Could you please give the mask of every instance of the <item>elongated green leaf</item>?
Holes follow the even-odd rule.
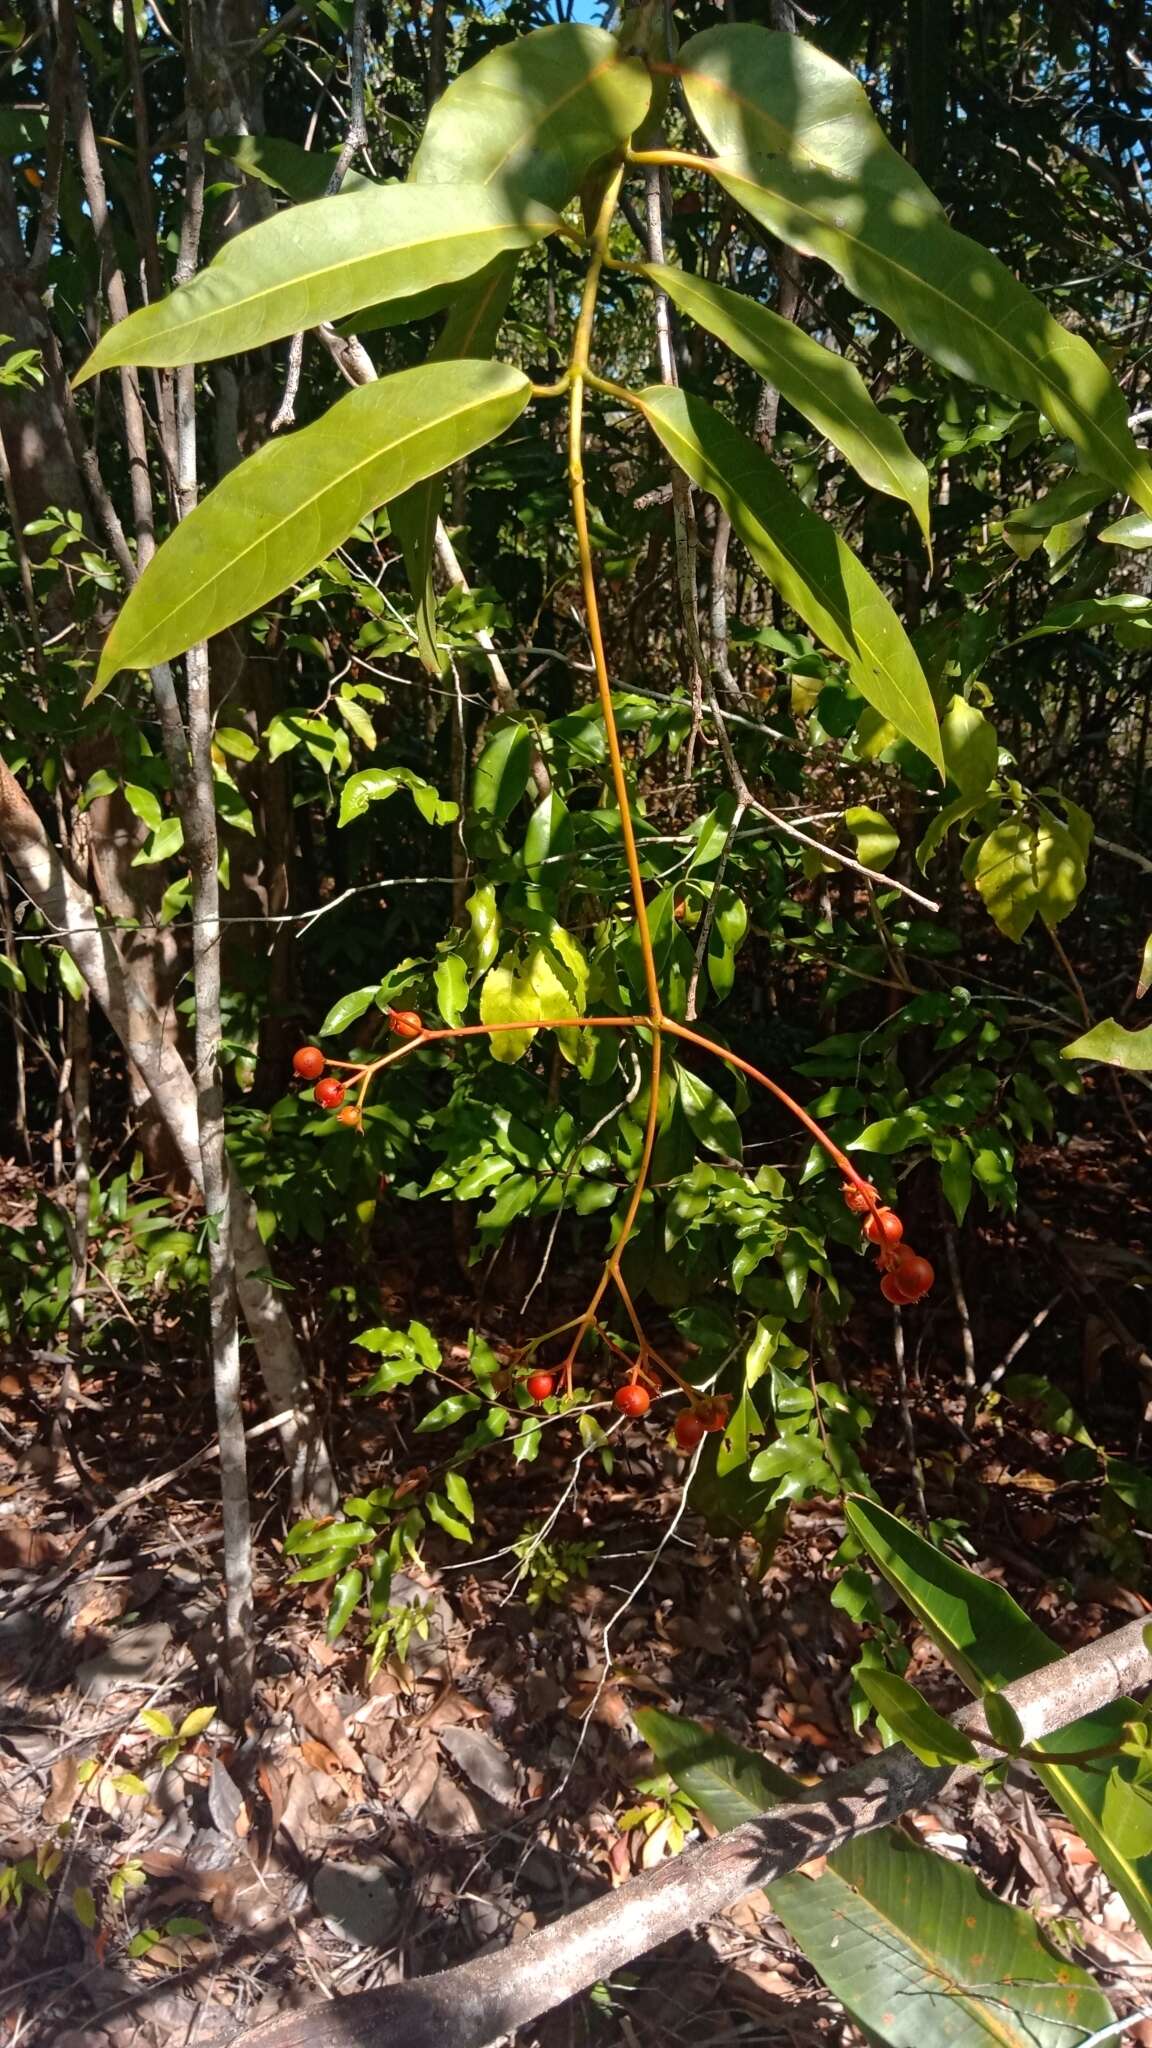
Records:
[[[920,1847],[890,1828],[860,1838],[836,1853],[816,1880],[795,1872],[772,1883],[770,1903],[831,1990],[872,2039],[901,2048],[1075,2048],[1087,2030],[1109,2024],[1109,2007],[1086,1973],[1045,1946],[1028,1915],[989,1896],[972,1873]],[[720,1829],[726,1831],[788,1799],[804,1798],[803,1788],[765,1760],[692,1722],[656,1710],[641,1710],[636,1720],[658,1759]]]
[[[846,1510],[850,1528],[872,1560],[938,1644],[945,1657],[976,1696],[1014,1680],[1061,1659],[1060,1649],[1028,1618],[1004,1588],[952,1560],[898,1518],[869,1502],[851,1501]],[[1095,1854],[1145,1934],[1152,1934],[1152,1855],[1128,1856],[1110,1837],[1104,1812],[1110,1765],[1105,1758],[1099,1767],[1051,1763],[1036,1766],[1038,1775]],[[1052,1736],[1029,1744],[1031,1750],[1058,1755],[1122,1741],[1125,1723],[1139,1712],[1134,1702],[1124,1698]],[[1127,1777],[1137,1768],[1134,1759],[1125,1759],[1117,1766]]]
[[[672,456],[697,484],[712,492],[728,512],[735,530],[790,606],[832,650],[847,661],[852,678],[868,701],[944,773],[939,729],[929,687],[903,628],[882,590],[830,526],[807,508],[787,483],[770,457],[704,401],[674,388],[651,387],[640,394],[640,403],[652,428]]]
[[[285,193],[293,200],[300,202],[316,200],[325,195],[340,152],[310,151],[291,141],[265,134],[234,134],[212,137],[205,144],[209,152],[233,163],[248,176]],[[379,183],[354,170],[346,170],[341,187],[341,195],[356,189],[379,189]]]
[[[683,1066],[678,1066],[676,1073],[677,1087],[681,1107],[694,1136],[708,1150],[730,1159],[741,1159],[742,1143],[739,1122],[727,1103],[714,1090]]]
[[[1152,510],[1152,470],[1128,429],[1125,397],[1090,344],[1061,326],[997,258],[952,228],[929,189],[886,140],[859,82],[824,53],[797,38],[747,23],[709,29],[686,43],[675,61],[692,113],[721,159],[720,183],[746,210],[795,247],[830,264],[861,299],[887,313],[916,345],[955,374],[1037,406],[1075,448],[1079,466],[1129,493],[1144,510]]]
[[[512,719],[498,728],[487,741],[476,764],[472,781],[471,801],[473,810],[502,825],[525,793],[531,757],[531,728],[521,721]]]
[[[1131,1030],[1110,1018],[1101,1022],[1061,1050],[1061,1058],[1096,1061],[1131,1071],[1152,1071],[1152,1024],[1138,1030]]]
[[[451,200],[406,185],[357,191],[287,209],[226,242],[216,258],[188,284],[109,329],[77,375],[77,384],[115,364],[174,366],[248,350],[325,321],[336,320],[384,297],[403,299],[475,274],[503,252],[524,249],[555,227],[555,217],[539,207],[513,203],[493,188],[455,187]]]
[[[719,338],[770,383],[835,445],[868,484],[909,504],[927,541],[930,532],[928,471],[908,446],[897,422],[877,408],[855,366],[817,342],[796,325],[738,293],[693,273],[661,265],[650,265],[646,273],[671,297],[679,308]]]
[[[1038,625],[1019,636],[1021,642],[1097,624],[1115,625],[1142,621],[1152,617],[1152,599],[1134,592],[1118,592],[1100,597],[1076,599],[1051,607]]]
[[[496,48],[456,79],[435,106],[409,173],[410,182],[428,186],[465,182],[493,185],[512,201],[536,200],[560,208],[576,193],[592,165],[628,139],[644,118],[651,95],[650,76],[640,59],[623,56],[617,39],[602,29],[571,22],[542,28]]]
[[[252,613],[331,553],[367,514],[420,479],[455,462],[501,433],[522,411],[531,392],[527,378],[511,367],[488,361],[411,368],[350,393],[316,423],[285,439],[268,443],[235,470],[179,525],[153,559],[124,605],[103,652],[94,691],[99,691],[121,667],[150,667]]]
[[[906,1680],[886,1668],[861,1666],[855,1674],[856,1682],[869,1702],[895,1736],[932,1768],[943,1763],[963,1764],[976,1762],[979,1752],[971,1739],[936,1712]]]

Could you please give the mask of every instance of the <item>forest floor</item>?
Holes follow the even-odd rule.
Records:
[[[257,2017],[427,1971],[522,1935],[625,1879],[663,1847],[620,1821],[653,1767],[632,1715],[652,1703],[705,1720],[801,1774],[830,1772],[877,1742],[852,1732],[849,1671],[861,1634],[828,1600],[842,1521],[833,1504],[801,1504],[762,1576],[754,1544],[711,1536],[682,1499],[682,1473],[655,1427],[622,1437],[610,1477],[587,1458],[554,1532],[561,1541],[600,1545],[557,1603],[529,1608],[508,1546],[566,1493],[572,1457],[559,1432],[534,1466],[478,1480],[476,1561],[445,1541],[409,1593],[428,1604],[429,1634],[369,1679],[359,1630],[325,1643],[325,1588],[287,1588],[276,1438],[252,1444],[259,1545],[256,1708],[243,1731],[214,1720],[165,1765],[156,1727],[211,1703],[221,1538],[212,1462],[202,1460],[141,1499],[135,1491],[213,1439],[209,1393],[176,1328],[86,1376],[69,1453],[52,1445],[61,1358],[10,1352],[0,1362],[0,1860],[26,1879],[0,1918],[0,2040],[6,2048],[206,2048]],[[869,1309],[840,1335],[843,1374],[878,1410],[866,1450],[874,1483],[890,1507],[913,1512],[912,1447],[935,1515],[964,1525],[982,1573],[1000,1580],[1060,1645],[1070,1648],[1152,1608],[1140,1589],[1150,1534],[1094,1481],[1067,1477],[1068,1419],[981,1395],[965,1426],[963,1326],[948,1279],[909,1324],[908,1377],[914,1447],[901,1426],[889,1322]],[[1152,1197],[1145,1159],[1089,1127],[1060,1151],[1035,1148],[1024,1163],[1020,1219],[970,1224],[963,1255],[976,1381],[983,1386],[1027,1330],[1010,1370],[1043,1375],[1084,1414],[1098,1444],[1138,1464],[1150,1386],[1135,1357],[1148,1335],[1147,1251]],[[848,2044],[860,2039],[758,1894],[517,2037],[526,2048],[728,2048],[728,2044]],[[970,1789],[904,1823],[934,1849],[973,1866],[1000,1897],[1029,1907],[1096,1976],[1140,2044],[1152,2045],[1152,1951],[1083,1844],[1025,1772],[1001,1790]],[[386,1319],[421,1316],[450,1347],[478,1320],[497,1350],[512,1331],[459,1280],[432,1215],[416,1230],[405,1217],[380,1273]],[[411,1453],[387,1408],[333,1399],[333,1431],[345,1489],[362,1492]],[[961,1696],[925,1638],[910,1628],[911,1677],[946,1710]],[[6,1215],[18,1221],[28,1181],[12,1167],[3,1181]],[[944,1244],[926,1246],[946,1276]]]

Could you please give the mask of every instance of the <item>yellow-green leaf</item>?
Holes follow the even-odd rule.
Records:
[[[513,204],[536,199],[558,209],[576,193],[592,165],[628,139],[647,114],[652,84],[646,66],[635,56],[625,56],[615,35],[585,24],[563,23],[544,27],[490,50],[478,63],[458,77],[434,106],[409,174],[410,182],[437,186],[465,180],[494,187]]]
[[[547,209],[515,203],[495,188],[478,185],[454,189],[449,205],[442,195],[401,185],[364,189],[288,208],[225,242],[215,259],[186,285],[110,328],[80,370],[76,383],[118,364],[173,366],[248,351],[324,321],[335,321],[383,297],[402,299],[477,273],[502,252],[525,249],[556,225]]]
[[[853,680],[869,702],[944,773],[939,730],[931,693],[914,650],[887,597],[835,531],[794,493],[770,457],[708,404],[677,389],[650,387],[639,395],[642,411],[670,454],[697,484],[713,493],[728,512],[735,530],[790,606],[829,647],[846,661]]]
[[[1113,1018],[1102,1021],[1060,1051],[1064,1059],[1091,1060],[1137,1072],[1152,1071],[1152,1024],[1136,1031],[1128,1029]]]
[[[646,266],[647,275],[685,312],[737,353],[831,441],[868,485],[908,503],[927,541],[930,535],[928,471],[909,447],[896,420],[876,407],[857,369],[842,356],[822,346],[797,325],[748,298],[701,275],[658,264]]]
[[[521,372],[501,363],[470,361],[410,368],[350,393],[314,424],[286,438],[269,442],[229,474],[173,532],[132,590],[106,644],[92,695],[98,693],[122,667],[150,668],[255,611],[330,554],[368,513],[427,475],[449,466],[505,430],[529,401],[530,385]]]
[[[1006,819],[980,841],[975,858],[975,884],[1000,932],[1017,942],[1022,939],[1038,912],[1049,926],[1059,923],[1074,908],[1085,881],[1084,855],[1072,832],[1047,812],[1031,817],[1022,815]]]

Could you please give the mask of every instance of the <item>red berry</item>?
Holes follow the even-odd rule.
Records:
[[[338,1121],[343,1125],[350,1128],[360,1128],[362,1121],[362,1115],[359,1106],[354,1103],[348,1103],[339,1110]]]
[[[315,1101],[323,1108],[330,1111],[339,1109],[345,1098],[345,1085],[333,1077],[328,1077],[318,1082],[313,1092]]]
[[[390,1027],[394,1034],[402,1038],[412,1039],[421,1036],[424,1028],[419,1013],[412,1010],[389,1010]]]
[[[890,1248],[898,1244],[903,1236],[903,1224],[899,1216],[890,1209],[882,1207],[869,1216],[864,1226],[864,1234],[868,1241],[877,1245],[882,1244]]]
[[[296,1076],[305,1081],[316,1081],[323,1074],[326,1062],[323,1052],[317,1046],[308,1045],[300,1047],[294,1054],[292,1064]]]
[[[533,1400],[543,1402],[552,1395],[555,1385],[554,1375],[544,1371],[537,1371],[530,1375],[526,1382],[526,1390]]]
[[[867,1213],[869,1208],[869,1194],[874,1200],[876,1191],[869,1182],[858,1185],[846,1181],[842,1186],[842,1196],[846,1206],[852,1213],[862,1215]]]
[[[615,1407],[625,1415],[633,1419],[639,1419],[647,1413],[651,1405],[650,1396],[645,1388],[638,1383],[629,1383],[618,1388],[613,1396]]]
[[[896,1274],[892,1273],[886,1273],[882,1276],[880,1284],[882,1294],[887,1300],[895,1305],[907,1305],[914,1297],[905,1291]]]
[[[935,1280],[934,1270],[929,1261],[917,1255],[908,1248],[903,1249],[892,1277],[899,1283],[909,1300],[918,1300],[932,1288]]]
[[[679,1412],[675,1419],[674,1428],[675,1441],[679,1449],[687,1454],[695,1450],[707,1432],[710,1425],[698,1409],[688,1408]]]

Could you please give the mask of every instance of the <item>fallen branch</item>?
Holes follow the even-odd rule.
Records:
[[[232,2048],[485,2048],[498,2036],[510,2034],[648,1952],[815,1858],[828,1855],[858,1836],[895,1821],[910,1808],[937,1798],[957,1773],[922,1764],[898,1745],[757,1820],[685,1852],[507,1948],[402,1986],[358,1993],[309,2012],[270,2019],[233,2037]],[[1020,1721],[1026,1743],[1034,1742],[1152,1682],[1152,1657],[1144,1641],[1144,1622],[1135,1622],[1004,1688]],[[955,1724],[977,1738],[987,1732],[981,1707],[976,1703],[954,1716]]]

